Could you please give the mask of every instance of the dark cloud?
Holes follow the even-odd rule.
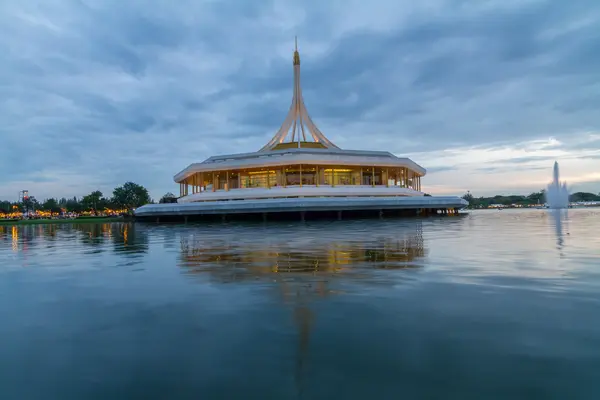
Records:
[[[593,160],[600,143],[585,136],[600,130],[600,54],[596,47],[600,39],[599,6],[595,0],[574,1],[473,2],[442,0],[424,3],[383,1],[373,4],[358,3],[337,8],[324,2],[154,1],[85,1],[65,0],[54,2],[4,2],[0,7],[0,25],[5,33],[0,38],[0,128],[3,144],[0,148],[1,187],[0,196],[12,193],[13,186],[33,182],[53,183],[53,191],[74,190],[77,196],[98,186],[106,191],[125,180],[136,180],[153,189],[155,198],[172,188],[172,175],[188,164],[215,154],[258,149],[273,135],[284,118],[291,100],[291,47],[294,33],[300,36],[304,98],[315,121],[332,140],[345,147],[386,149],[397,153],[434,152],[457,147],[484,148],[507,146],[554,136],[565,151],[582,151],[582,159]],[[550,161],[553,157],[533,154],[500,162],[514,165]],[[459,164],[428,168],[429,172],[452,171]]]

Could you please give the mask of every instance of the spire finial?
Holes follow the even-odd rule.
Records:
[[[260,151],[278,150],[282,149],[295,147],[302,148],[304,147],[337,149],[338,147],[328,140],[320,130],[316,126],[310,117],[304,103],[300,81],[300,59],[297,42],[297,36],[295,36],[295,47],[293,61],[293,71],[294,79],[292,103],[285,119],[283,123],[275,135]],[[307,141],[307,135],[309,135],[308,139],[312,138],[312,142]],[[296,134],[298,138],[296,141]]]
[[[295,36],[295,49],[294,54],[293,65],[300,65],[300,59],[298,50],[297,45],[297,36]]]

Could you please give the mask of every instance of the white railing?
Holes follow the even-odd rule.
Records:
[[[368,185],[341,185],[337,186],[321,185],[296,185],[287,187],[277,186],[270,188],[253,188],[231,189],[229,190],[221,189],[214,191],[208,190],[178,198],[179,203],[204,201],[227,200],[257,199],[268,198],[301,197],[337,197],[360,196],[423,196],[423,193],[410,188],[406,188],[398,186],[390,186],[378,185],[374,186]]]

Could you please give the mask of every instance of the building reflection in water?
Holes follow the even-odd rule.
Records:
[[[206,274],[215,279],[225,282],[266,277],[276,279],[284,275],[297,274],[299,278],[309,273],[320,275],[342,274],[351,275],[368,275],[370,269],[401,269],[421,266],[426,253],[420,220],[407,225],[393,229],[384,234],[369,231],[356,233],[337,229],[329,231],[327,225],[317,230],[304,230],[280,232],[275,231],[255,232],[255,238],[246,237],[241,239],[235,236],[211,235],[204,232],[192,233],[182,236],[181,243],[180,264],[188,274]]]
[[[298,333],[298,343],[295,378],[298,392],[302,395],[303,375],[308,368],[306,364],[311,329],[315,321],[314,309],[310,302],[344,291],[336,287],[341,283],[360,284],[381,284],[377,271],[382,269],[397,270],[422,267],[427,253],[423,237],[421,220],[383,222],[369,221],[363,226],[345,222],[317,225],[313,227],[301,226],[282,228],[276,226],[228,235],[225,228],[216,228],[215,232],[194,230],[181,236],[180,266],[186,274],[223,282],[268,282],[276,288],[283,302],[293,310],[293,317]],[[391,278],[389,274],[385,274],[385,284],[396,284],[398,280]]]

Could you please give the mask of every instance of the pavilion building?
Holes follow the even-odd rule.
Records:
[[[179,184],[180,194],[179,202],[190,202],[220,200],[232,198],[265,198],[299,196],[345,196],[352,194],[374,196],[422,196],[421,179],[427,171],[408,158],[399,158],[391,153],[382,151],[342,150],[329,140],[319,129],[310,117],[303,99],[300,76],[300,56],[296,46],[293,58],[294,79],[292,103],[282,125],[270,141],[259,152],[214,156],[200,163],[191,164],[173,178]]]
[[[289,203],[281,209],[297,208],[298,198],[305,199],[313,198],[312,203],[320,210],[337,209],[340,204],[331,201],[351,198],[355,200],[363,199],[362,204],[369,203],[368,208],[385,208],[397,203],[392,208],[421,208],[454,209],[462,208],[468,204],[457,197],[437,197],[438,202],[432,202],[433,198],[424,194],[422,190],[421,181],[426,172],[424,168],[408,158],[402,158],[386,151],[348,150],[341,149],[324,135],[310,117],[302,95],[300,68],[300,57],[296,43],[293,55],[293,94],[290,109],[281,126],[269,142],[256,152],[215,156],[198,163],[194,163],[175,175],[174,179],[179,185],[178,204],[147,205],[138,209],[135,214],[140,216],[177,215],[188,215],[207,213],[226,213],[234,209],[247,210],[239,201],[254,201],[252,208],[264,212],[272,212],[266,203],[257,207],[256,202],[278,199]],[[180,207],[190,203],[198,207]],[[412,200],[401,205],[403,199]],[[234,205],[229,200],[237,200]]]

